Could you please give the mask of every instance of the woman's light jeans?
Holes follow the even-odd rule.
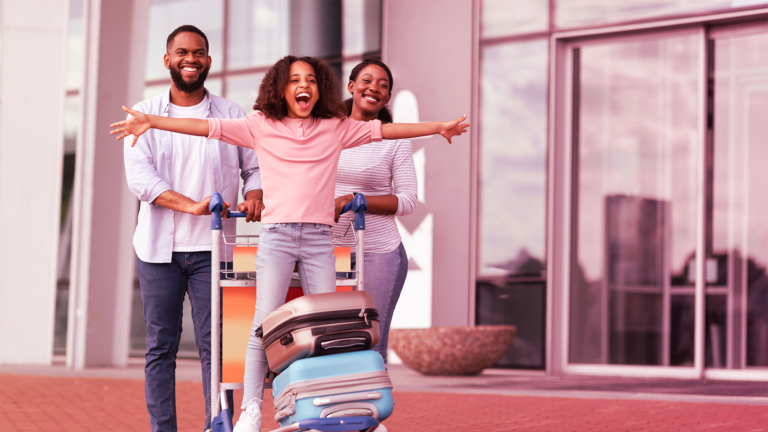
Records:
[[[278,224],[262,224],[256,260],[257,280],[257,297],[252,330],[247,349],[245,365],[243,408],[253,399],[257,399],[262,407],[264,381],[267,368],[267,362],[262,340],[254,336],[253,332],[260,326],[267,315],[284,304],[294,267],[298,262],[298,271],[304,294],[309,295],[336,291],[334,246],[331,241],[331,226],[312,223],[280,223]]]
[[[371,349],[380,353],[386,364],[387,360],[388,336],[394,310],[402,291],[408,270],[408,258],[401,242],[396,250],[383,253],[364,253],[365,270],[364,290],[371,295],[377,308],[380,322],[380,342]],[[356,254],[352,254],[352,264],[354,269],[356,262]]]

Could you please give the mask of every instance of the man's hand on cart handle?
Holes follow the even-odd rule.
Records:
[[[204,215],[210,215],[209,204],[211,197],[209,196],[199,202],[190,205],[188,213],[199,216]],[[230,207],[230,203],[226,202],[223,202],[223,209],[221,214],[222,220],[226,220],[228,216],[228,208]]]
[[[237,209],[241,212],[247,212],[246,222],[256,222],[261,220],[261,214],[264,209],[264,205],[262,200],[263,194],[263,190],[252,190],[246,193],[245,201],[238,204]]]

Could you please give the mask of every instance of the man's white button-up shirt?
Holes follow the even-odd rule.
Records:
[[[152,204],[159,195],[168,190],[172,190],[170,183],[171,166],[173,161],[173,147],[170,132],[157,129],[151,129],[139,137],[136,145],[132,148],[133,135],[124,138],[124,162],[129,189],[141,200],[138,222],[133,242],[138,257],[144,262],[161,263],[171,263],[173,248],[174,214],[172,210]],[[207,152],[211,160],[215,190],[219,192],[224,200],[235,206],[238,200],[239,172],[244,182],[242,194],[262,188],[257,155],[250,149],[233,146],[217,140],[206,140]],[[244,117],[245,113],[239,105],[220,97],[211,94],[206,91],[210,105],[209,118],[231,119]],[[170,97],[170,89],[162,94],[136,104],[132,109],[151,115],[167,116]],[[236,220],[229,219],[222,224],[225,235],[234,235]],[[221,242],[221,258],[231,262],[231,250],[226,250]]]

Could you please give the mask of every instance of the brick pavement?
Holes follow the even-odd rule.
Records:
[[[635,400],[611,400],[544,397],[404,392],[395,392],[396,403],[395,412],[385,423],[390,431],[699,431],[768,431],[768,406]],[[148,416],[145,409],[143,384],[141,380],[120,379],[25,376],[26,375],[0,375],[0,431],[148,431]],[[201,431],[203,402],[201,383],[178,381],[177,386],[179,431]],[[264,432],[275,428],[271,398],[266,399]],[[236,392],[236,403],[242,397],[242,392]]]

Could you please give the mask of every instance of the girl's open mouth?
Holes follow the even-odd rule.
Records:
[[[311,98],[309,93],[305,92],[302,92],[297,95],[295,99],[296,99],[297,104],[300,109],[306,109],[309,107],[309,103]]]

